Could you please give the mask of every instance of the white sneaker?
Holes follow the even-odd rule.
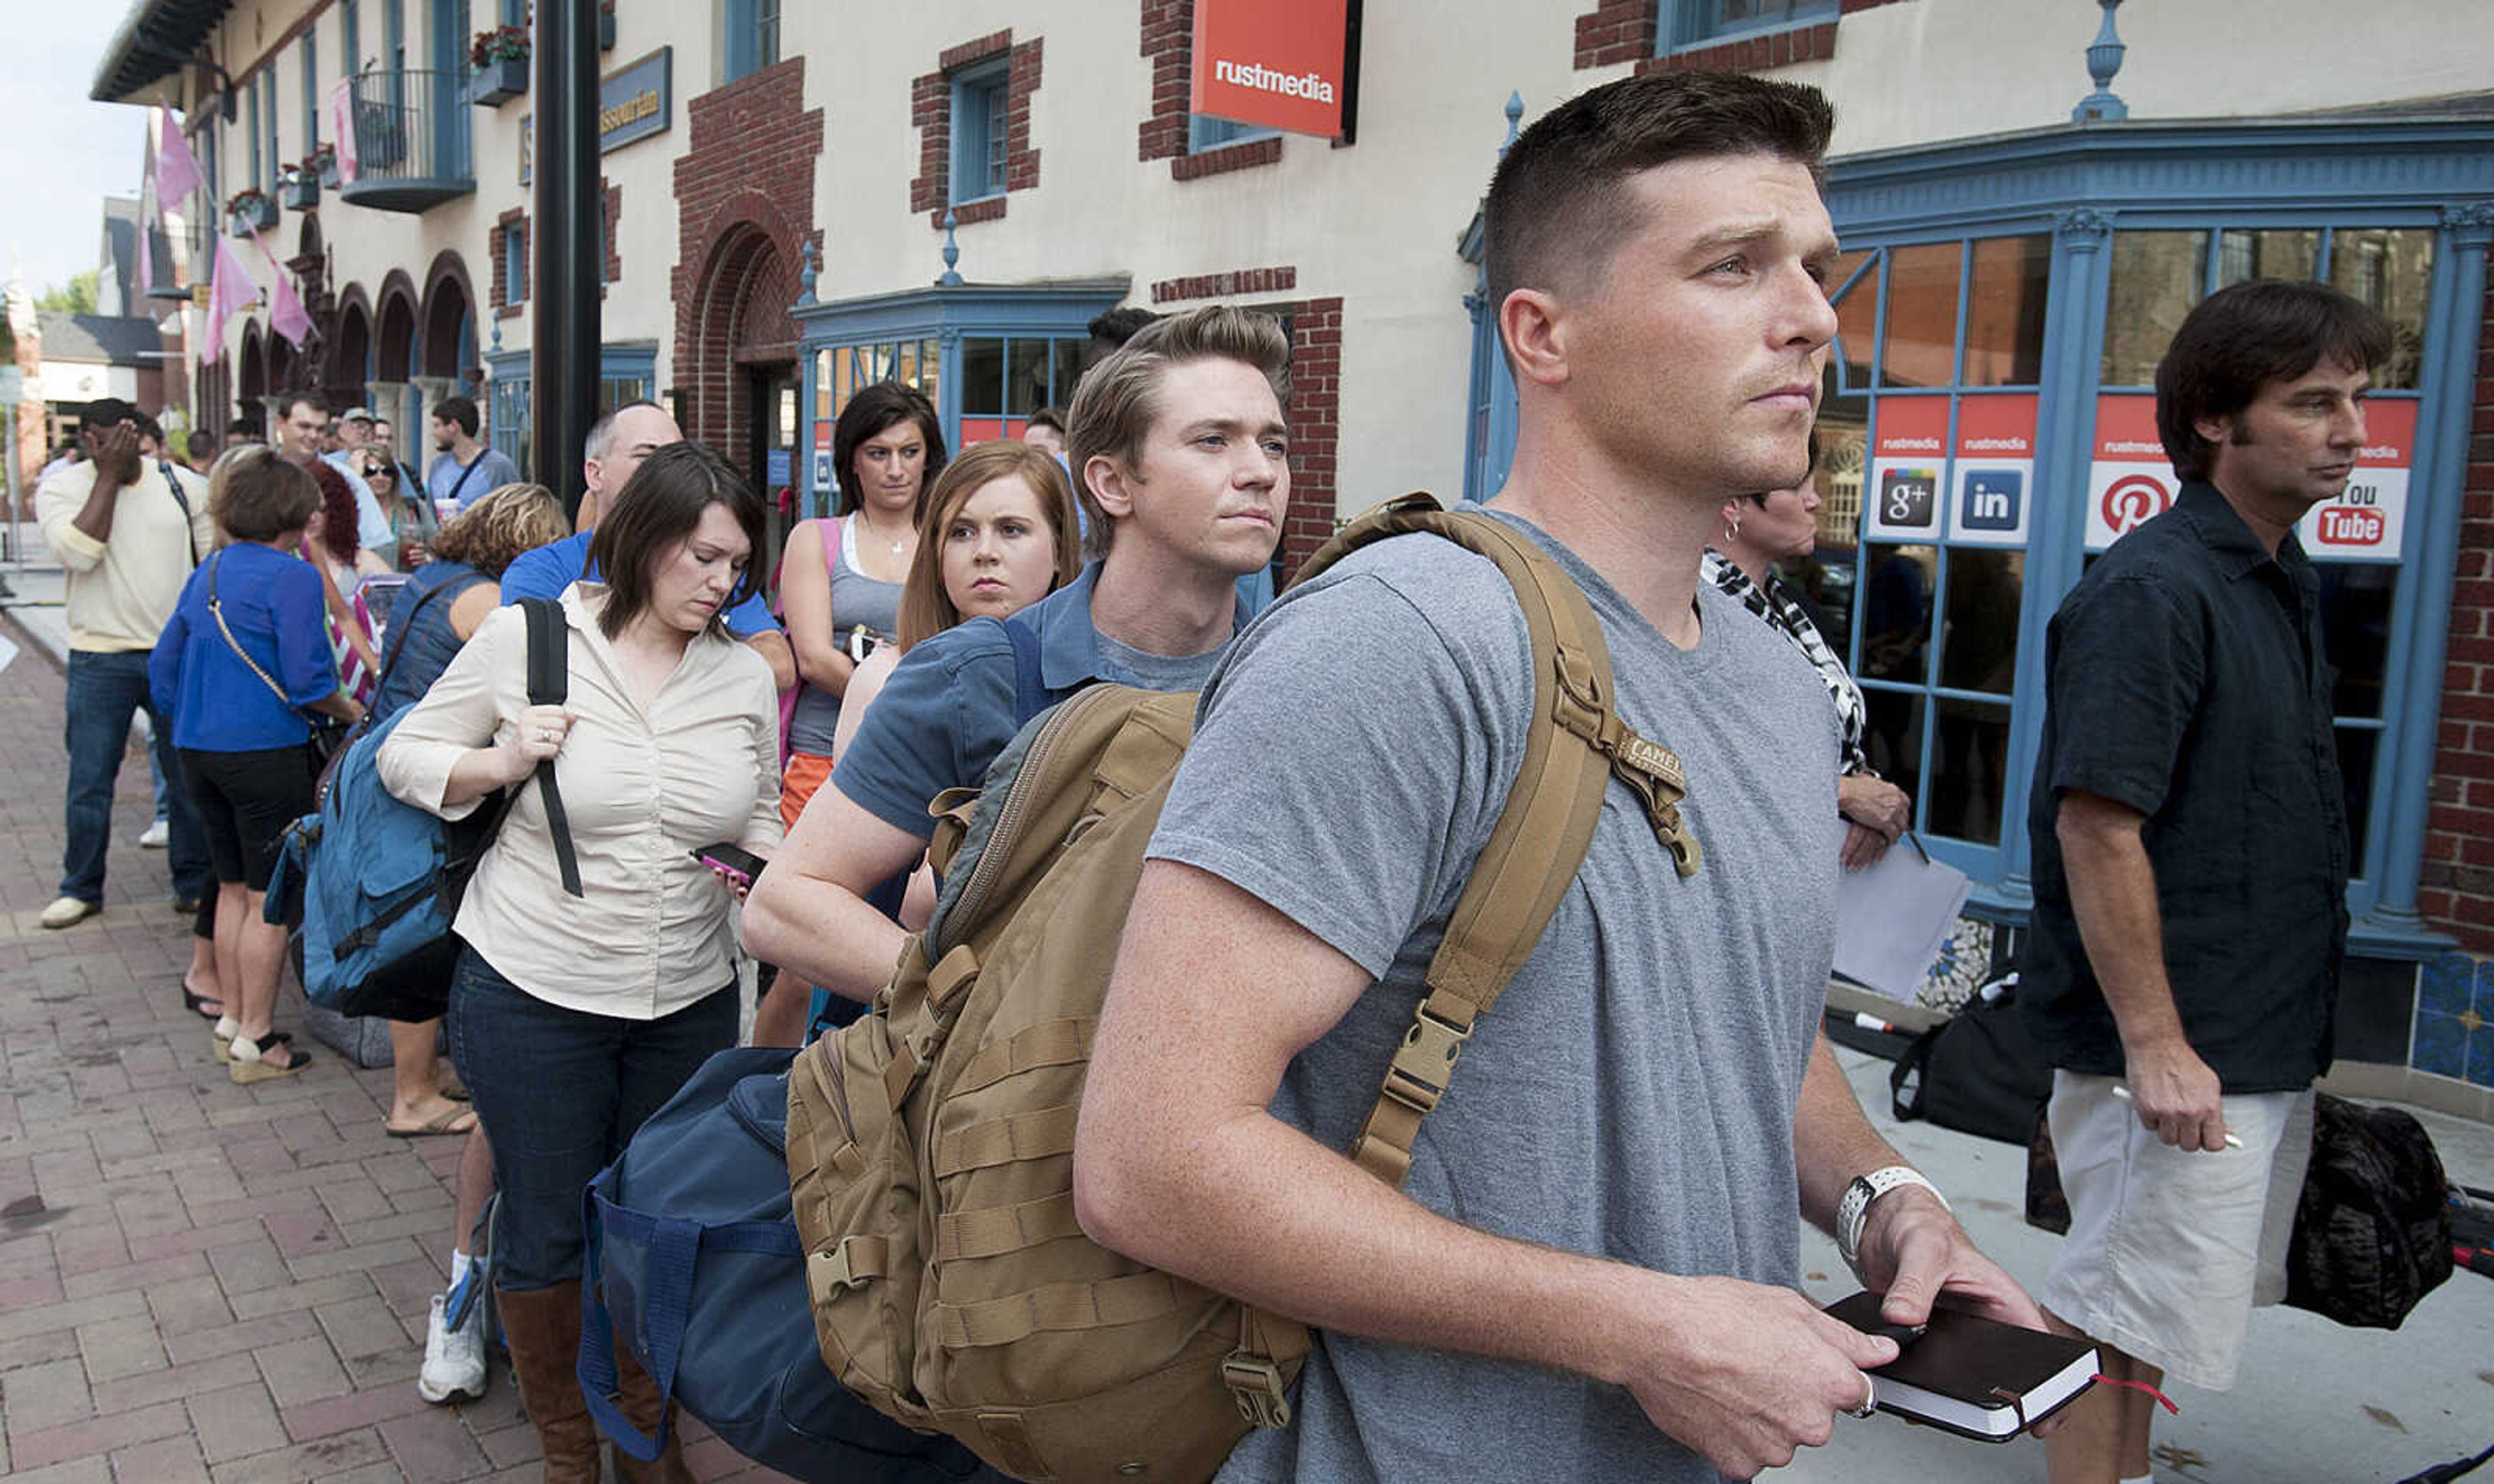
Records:
[[[137,843],[143,849],[164,849],[167,847],[169,838],[169,827],[167,819],[156,818],[138,838]]]
[[[48,929],[60,929],[73,925],[101,911],[101,905],[64,894],[48,904],[39,916],[40,926]]]
[[[425,1353],[418,1383],[419,1394],[426,1402],[438,1405],[481,1399],[487,1389],[487,1371],[483,1341],[482,1305],[471,1305],[465,1324],[455,1329],[445,1324],[445,1295],[436,1294],[431,1299]]]

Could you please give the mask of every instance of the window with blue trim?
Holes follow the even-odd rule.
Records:
[[[1006,189],[1007,126],[1009,96],[1009,62],[1001,57],[961,70],[951,77],[950,152],[950,201],[959,203],[1003,194]]]
[[[780,58],[780,29],[781,0],[724,0],[724,81],[732,81],[776,64]]]
[[[360,71],[360,32],[359,0],[340,0],[342,76],[352,76]]]
[[[1249,124],[1203,114],[1190,114],[1188,152],[1198,153],[1279,135],[1280,131],[1268,126]]]
[[[299,43],[300,64],[303,96],[302,103],[304,151],[307,158],[318,147],[320,137],[317,51],[314,34],[308,31]]]
[[[1658,54],[1738,39],[1748,35],[1831,21],[1838,17],[1840,0],[1659,0],[1657,33]]]
[[[502,229],[502,253],[504,288],[503,301],[504,305],[517,305],[528,299],[529,237],[525,222],[515,222]]]
[[[274,189],[263,169],[262,136],[259,120],[261,88],[259,76],[254,76],[245,86],[245,126],[249,148],[249,183],[260,187],[263,191]]]

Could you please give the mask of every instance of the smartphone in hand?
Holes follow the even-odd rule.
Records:
[[[731,842],[720,842],[699,848],[689,853],[698,861],[730,876],[743,888],[749,889],[765,868],[768,862]]]

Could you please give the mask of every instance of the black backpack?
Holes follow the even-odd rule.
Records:
[[[2052,1071],[2034,1053],[2016,1008],[2014,977],[1979,991],[1953,1018],[1919,1035],[1896,1063],[1890,1076],[1894,1115],[1902,1122],[1922,1118],[1941,1127],[2023,1146],[2030,1141],[2052,1091]]]
[[[2398,1108],[2367,1105],[2318,1093],[2314,1112],[2313,1145],[2289,1249],[2287,1303],[2350,1326],[2396,1329],[2423,1295],[2447,1280],[2453,1269],[2449,1184],[2428,1134],[2414,1116]]]

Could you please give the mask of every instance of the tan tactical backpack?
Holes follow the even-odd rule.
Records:
[[[823,1358],[846,1387],[904,1425],[952,1435],[1002,1471],[1029,1481],[1208,1480],[1251,1425],[1282,1427],[1308,1336],[1301,1326],[1131,1260],[1086,1239],[1073,1210],[1071,1151],[1094,1029],[1145,848],[1191,733],[1195,696],[1098,685],[1076,694],[1022,730],[978,790],[940,796],[930,855],[946,881],[936,910],[869,1015],[804,1050],[790,1074],[786,1150]],[[1698,852],[1675,806],[1684,789],[1678,759],[1628,730],[1613,712],[1607,647],[1581,591],[1530,539],[1488,515],[1446,513],[1423,494],[1375,509],[1340,531],[1298,574],[1302,581],[1365,543],[1407,532],[1433,531],[1494,560],[1514,587],[1531,631],[1537,690],[1526,759],[1426,976],[1429,988],[1353,1152],[1361,1166],[1399,1187],[1422,1119],[1443,1095],[1471,1028],[1527,959],[1587,849],[1610,776],[1631,784],[1684,876],[1697,869]]]

